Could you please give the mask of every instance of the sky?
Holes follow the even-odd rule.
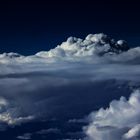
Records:
[[[139,3],[134,1],[128,2],[123,1],[95,0],[64,0],[48,0],[41,1],[34,0],[24,1],[6,1],[0,3],[0,53],[7,52],[17,52],[24,55],[29,55],[34,54],[39,51],[46,50],[56,47],[57,44],[60,44],[70,36],[73,36],[81,38],[85,38],[88,34],[93,33],[98,33],[102,32],[116,39],[123,39],[127,41],[132,47],[139,45],[140,35],[140,31],[139,27],[140,23],[139,13],[140,13],[139,7]]]
[[[58,140],[76,140],[80,139],[85,140],[104,140],[105,137],[108,140],[136,140],[140,139],[140,75],[140,47],[136,47],[139,45],[140,35],[139,3],[134,1],[129,2],[102,0],[61,0],[31,1],[13,0],[0,3],[0,95],[0,138],[6,140],[25,140],[29,139],[34,140],[41,140],[45,139]]]

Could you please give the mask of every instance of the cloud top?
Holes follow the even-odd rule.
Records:
[[[45,61],[49,62],[53,62],[59,60],[71,60],[75,61],[78,60],[82,61],[88,57],[89,57],[96,61],[96,58],[98,58],[102,56],[109,56],[108,60],[112,55],[120,54],[124,52],[126,52],[126,55],[132,55],[129,53],[133,52],[133,50],[127,54],[127,51],[130,50],[129,46],[128,46],[126,41],[122,40],[115,41],[115,40],[110,38],[106,35],[102,33],[98,34],[90,34],[84,39],[82,39],[74,37],[70,37],[64,42],[53,49],[52,49],[48,51],[43,51],[39,52],[34,55],[30,56],[25,56],[15,53],[6,53],[0,54],[0,63],[6,63],[15,61],[21,63],[43,61],[46,59]]]
[[[84,40],[79,38],[73,37],[69,37],[66,42],[64,42],[60,45],[59,45],[55,48],[47,52],[40,52],[36,54],[37,56],[46,57],[79,57],[90,56],[99,55],[99,56],[103,55],[107,53],[113,53],[117,54],[122,52],[125,51],[129,50],[129,48],[126,42],[127,41],[120,40],[116,42],[114,39],[111,39],[106,35],[102,33],[98,34],[89,34]]]

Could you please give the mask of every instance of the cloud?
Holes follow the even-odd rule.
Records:
[[[94,63],[92,64],[99,63],[124,63],[139,64],[140,57],[140,47],[137,47],[133,48],[129,47],[126,41],[122,40],[115,41],[115,40],[102,33],[98,34],[90,34],[84,39],[77,38],[75,37],[70,37],[64,42],[53,49],[52,49],[48,51],[42,51],[30,56],[24,56],[17,53],[12,53],[14,52],[0,54],[0,64],[14,64],[12,63],[19,65],[32,64],[36,65],[37,64],[39,65],[40,63],[47,64],[53,63],[60,62],[60,61],[64,63],[69,62],[67,63],[73,62],[77,62]]]
[[[119,53],[128,50],[129,48],[126,42],[122,40],[120,40],[117,42],[116,42],[112,39],[111,39],[106,35],[102,33],[100,34],[91,34],[86,37],[85,40],[79,38],[73,37],[69,37],[66,42],[64,42],[60,45],[59,45],[54,49],[53,49],[48,52],[40,52],[36,54],[37,56],[46,57],[81,57],[90,56],[103,55],[107,53]]]
[[[119,101],[115,100],[114,100],[110,103],[109,107],[105,109],[101,108],[100,110],[92,112],[89,116],[89,120],[90,122],[88,126],[84,128],[85,132],[87,135],[87,139],[92,140],[104,140],[104,138],[108,139],[109,140],[127,140],[125,139],[132,140],[136,140],[140,138],[140,107],[139,109],[140,103],[140,92],[139,90],[135,90],[137,91],[134,91],[128,100],[125,97],[121,97]]]
[[[124,136],[124,139],[132,139],[138,137],[136,138],[140,137],[140,124],[139,124],[135,126],[131,129],[125,134],[124,134],[123,138]]]
[[[34,119],[34,116],[26,116],[22,117],[18,116],[16,112],[18,112],[19,108],[18,110],[18,107],[12,106],[12,104],[10,104],[7,100],[2,97],[1,99],[0,97],[0,123],[2,124],[6,124],[4,125],[8,124],[9,126],[20,125],[22,123],[28,122]]]
[[[17,139],[26,140],[32,139],[31,138],[32,134],[30,133],[25,133],[25,134],[21,136],[17,136]]]
[[[139,86],[140,78],[139,80],[140,72],[139,73],[140,65],[140,47],[132,48],[130,49],[125,41],[122,40],[116,41],[103,34],[94,34],[96,35],[89,34],[85,39],[81,39],[73,37],[68,38],[65,42],[53,49],[49,51],[45,51],[39,52],[34,55],[29,56],[25,56],[15,53],[5,53],[0,55],[0,90],[1,88],[0,97],[0,124],[3,124],[7,126],[12,126],[19,125],[26,122],[36,120],[34,119],[40,120],[48,118],[53,116],[55,118],[60,117],[69,116],[81,112],[85,115],[83,111],[78,108],[87,108],[92,109],[92,98],[94,97],[100,99],[101,94],[105,94],[101,89],[99,85],[105,85],[108,87],[113,85],[119,91],[118,87],[125,88],[123,83],[127,83],[128,91],[128,95],[130,88],[135,88]],[[117,96],[114,91],[109,91],[109,93],[112,92],[112,97]],[[108,127],[108,129],[116,130],[117,129]],[[108,95],[102,95],[104,99]],[[72,110],[71,114],[67,111]],[[98,91],[98,95],[94,94]],[[113,79],[116,82],[112,82]],[[106,85],[107,82],[110,85]]]

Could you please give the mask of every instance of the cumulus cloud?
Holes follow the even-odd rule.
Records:
[[[64,62],[79,62],[98,63],[132,63],[136,64],[137,62],[139,65],[140,47],[130,48],[127,43],[126,41],[122,40],[115,41],[115,40],[102,33],[99,34],[90,34],[84,39],[82,39],[74,37],[70,37],[64,42],[53,49],[52,49],[48,51],[42,51],[30,56],[25,56],[15,53],[6,53],[0,54],[0,64],[12,64],[16,62],[16,64],[32,63],[33,64],[42,63],[49,64],[47,63]]]
[[[126,42],[122,40],[120,40],[116,42],[112,39],[110,39],[107,35],[100,33],[102,34],[91,34],[86,37],[85,40],[79,38],[73,37],[69,37],[66,42],[64,42],[60,45],[59,45],[54,49],[53,49],[48,52],[40,52],[36,54],[37,56],[46,57],[80,57],[91,56],[102,55],[108,53],[119,53],[125,51],[129,49]]]
[[[139,90],[135,90],[137,91],[134,91],[128,100],[124,97],[121,97],[119,101],[115,100],[110,103],[109,107],[105,109],[101,108],[99,111],[93,112],[91,113],[89,117],[90,123],[87,127],[84,128],[87,135],[87,139],[94,140],[104,140],[104,138],[108,139],[109,140],[125,140],[127,139],[132,140],[136,140],[140,138],[140,107],[139,109],[140,103],[140,92]]]

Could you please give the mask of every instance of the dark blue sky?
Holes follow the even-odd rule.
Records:
[[[130,45],[134,46],[140,44],[139,39],[140,41],[140,13],[139,2],[132,1],[130,2],[115,1],[103,0],[56,0],[45,0],[47,1],[36,0],[32,1],[30,0],[26,1],[18,0],[16,1],[5,1],[5,3],[0,3],[0,52],[16,52],[27,55],[35,53],[42,50],[48,50],[53,47],[65,40],[70,36],[74,36],[83,38],[90,33],[98,33],[103,32],[116,39],[123,39],[127,40]]]

